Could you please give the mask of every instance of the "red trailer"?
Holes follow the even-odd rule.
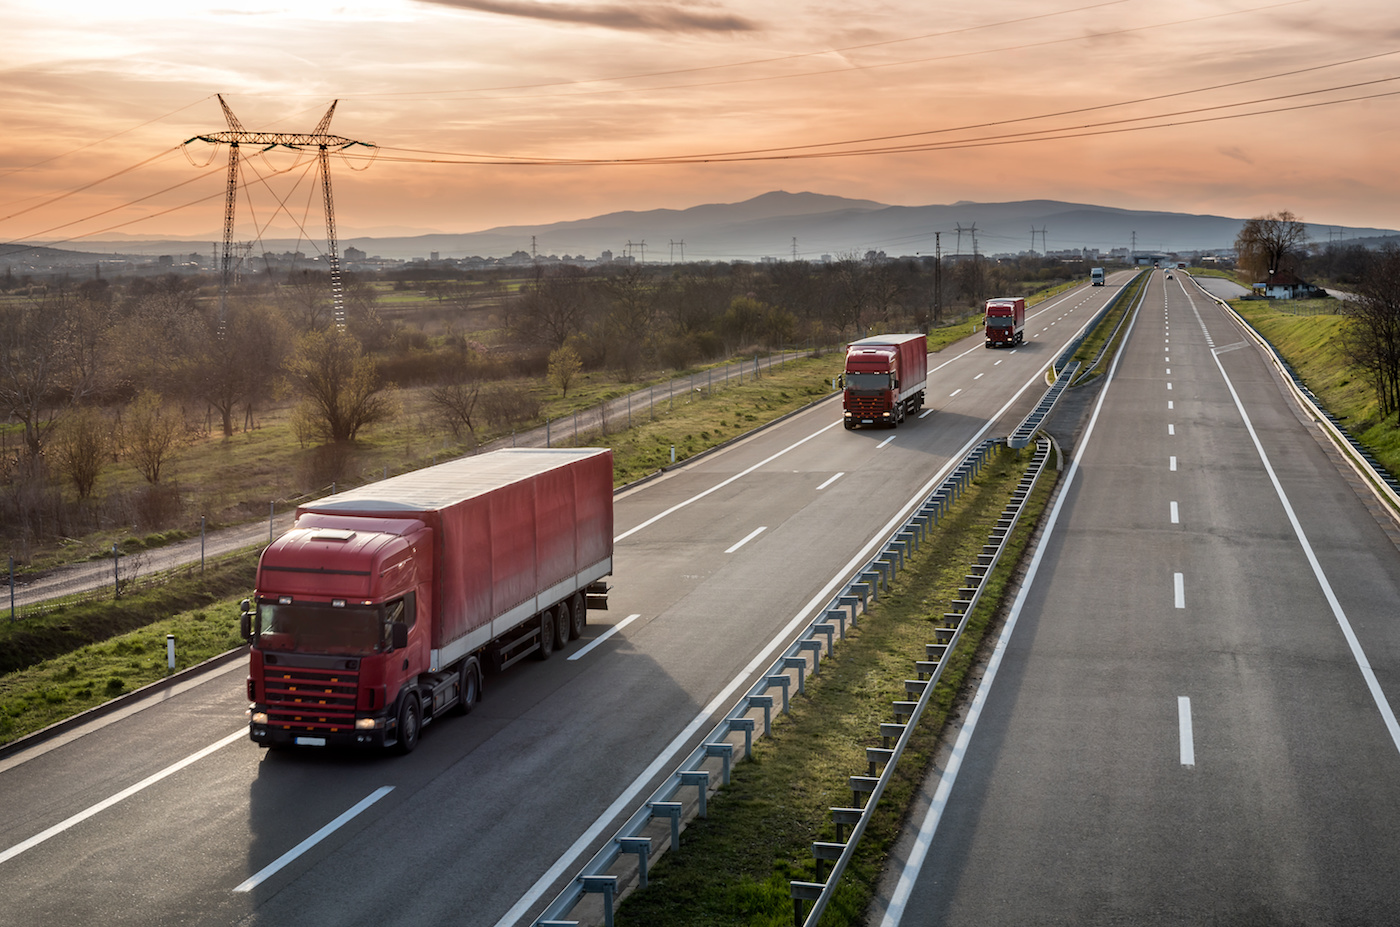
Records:
[[[922,409],[926,387],[928,354],[925,334],[898,334],[868,337],[848,344],[843,382],[844,423],[847,430],[862,424],[883,424],[895,428],[908,414]]]
[[[989,348],[997,346],[1014,346],[1024,342],[1025,304],[1024,298],[996,298],[986,301],[984,322],[985,346]]]
[[[613,549],[612,454],[608,449],[521,449],[465,458],[385,480],[300,507],[293,528],[270,545],[260,559],[254,600],[245,603],[242,631],[252,644],[247,694],[251,703],[250,738],[263,745],[395,747],[403,753],[413,749],[423,726],[450,710],[466,714],[481,694],[483,667],[503,668],[530,655],[542,660],[583,633],[587,606],[606,608],[604,577],[611,574]]]

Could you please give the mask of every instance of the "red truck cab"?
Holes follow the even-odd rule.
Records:
[[[285,736],[293,743],[318,746],[340,744],[382,747],[397,744],[400,718],[388,712],[407,681],[428,670],[428,632],[416,622],[418,608],[431,606],[432,566],[425,555],[433,549],[430,530],[418,519],[334,519],[336,527],[318,527],[316,514],[308,514],[270,546],[251,611],[253,641],[247,694],[254,705],[251,738],[270,745]]]
[[[1013,347],[1024,342],[1025,299],[1019,298],[997,298],[988,300],[985,305],[984,329],[986,347],[1008,346]]]
[[[927,342],[924,334],[871,336],[848,344],[843,382],[844,422],[847,429],[866,424],[881,424],[893,427],[923,407],[927,376]]]

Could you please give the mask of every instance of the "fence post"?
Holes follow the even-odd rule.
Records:
[[[119,579],[119,551],[118,544],[114,541],[112,549],[114,564],[114,598],[119,598],[120,594]]]
[[[201,515],[201,545],[200,568],[201,575],[205,570],[206,533],[206,516]]]
[[[274,536],[274,523],[273,525],[275,514],[275,500],[270,502],[269,521],[269,544],[273,542]]]
[[[15,590],[15,575],[14,560],[11,556],[9,559],[9,580],[10,602],[11,620],[13,623],[16,619]]]

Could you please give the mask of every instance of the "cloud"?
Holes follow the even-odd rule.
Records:
[[[1222,146],[1217,148],[1218,153],[1225,157],[1239,161],[1247,165],[1252,165],[1255,163],[1253,158],[1248,155],[1245,151],[1237,146],[1226,147]]]
[[[643,5],[632,7],[616,4],[586,4],[546,3],[535,0],[423,0],[438,5],[467,10],[546,21],[591,25],[626,31],[695,32],[733,32],[752,31],[758,27],[745,18],[729,13],[704,13],[685,8],[661,5]]]

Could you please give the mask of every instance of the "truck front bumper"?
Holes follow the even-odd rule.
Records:
[[[250,740],[264,747],[343,747],[381,749],[394,745],[397,741],[396,732],[388,729],[388,723],[382,722],[375,728],[327,731],[311,730],[297,731],[273,726],[253,719],[249,726]]]

